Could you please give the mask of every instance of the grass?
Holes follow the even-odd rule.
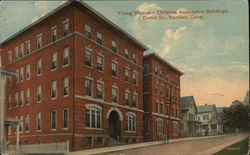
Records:
[[[225,148],[222,150],[212,155],[246,155],[248,151],[249,148],[248,147],[249,140],[250,139],[246,138],[241,141],[231,145],[229,147]]]

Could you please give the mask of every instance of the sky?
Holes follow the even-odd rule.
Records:
[[[243,100],[249,87],[249,54],[248,5],[247,0],[215,0],[213,1],[84,1],[89,5],[100,13],[144,44],[151,49],[147,52],[155,52],[184,73],[181,78],[181,96],[194,96],[197,105],[210,104],[216,104],[216,106],[230,106],[233,100]],[[0,43],[6,39],[26,26],[27,26],[58,6],[63,4],[66,1],[0,1]],[[134,11],[155,12],[159,10],[164,11],[174,11],[180,13],[180,11],[203,10],[205,13],[194,14],[170,14],[174,16],[186,16],[190,18],[190,15],[202,16],[202,19],[170,19],[168,14],[161,14],[165,19],[158,19],[159,14],[136,15]],[[206,10],[227,10],[227,13],[206,13]],[[148,17],[155,17],[157,18],[149,21]],[[124,12],[132,12],[131,16]]]

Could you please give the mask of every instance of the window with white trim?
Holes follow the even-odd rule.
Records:
[[[40,84],[37,88],[37,101],[39,104],[42,100],[42,86]]]
[[[57,97],[57,81],[52,81],[51,86],[51,97],[52,99],[56,99]]]
[[[111,72],[112,76],[117,77],[118,75],[118,63],[114,61],[112,61],[112,65]]]
[[[29,80],[31,76],[29,75],[31,75],[30,72],[30,64],[27,64],[26,67],[26,80]]]
[[[42,46],[42,34],[39,34],[37,37],[37,49],[40,49]]]
[[[67,76],[65,79],[64,77],[63,84],[63,94],[64,96],[68,96],[69,94],[69,79]]]
[[[138,73],[134,71],[132,75],[133,81],[132,83],[135,85],[137,85],[138,77]]]
[[[30,41],[29,39],[27,42],[26,40],[26,54],[29,54],[31,52],[31,48]]]
[[[130,93],[127,89],[125,92],[125,103],[126,105],[130,105]]]
[[[54,111],[51,111],[51,130],[56,130],[57,124],[57,114],[56,110],[52,110]]]
[[[125,68],[125,81],[129,82],[130,80],[130,69],[129,68]]]
[[[100,129],[102,125],[102,110],[96,107],[89,107],[87,108],[86,109],[86,127],[91,128],[96,128]]]
[[[69,20],[65,20],[63,23],[63,32],[64,36],[67,36],[69,33]]]
[[[98,42],[101,46],[103,43],[103,37],[102,33],[98,32],[97,33],[97,44]]]
[[[85,79],[85,95],[90,96],[92,96],[92,79],[86,78]]]
[[[22,115],[18,115],[20,116],[18,117],[20,121],[19,128],[19,132],[21,132],[22,134],[23,130],[23,116]]]
[[[20,82],[24,81],[23,80],[24,74],[24,70],[22,66],[20,69]]]
[[[17,47],[19,46],[15,47],[15,55],[16,59],[19,58],[19,47]]]
[[[16,83],[20,82],[19,81],[19,69],[16,69]]]
[[[28,89],[30,88],[26,89],[26,105],[30,104],[30,89]]]
[[[156,131],[158,134],[163,133],[163,120],[157,119],[156,122]]]
[[[164,86],[162,85],[160,85],[160,95],[162,95],[163,97],[164,93]]]
[[[10,49],[8,52],[8,60],[10,64],[12,61],[12,51]]]
[[[40,76],[42,73],[42,59],[38,59],[37,64],[37,76]]]
[[[51,38],[52,42],[56,41],[57,39],[57,27],[56,26],[52,28],[51,31]]]
[[[20,54],[19,52],[21,58],[22,57],[24,56],[24,44],[22,44],[24,43],[20,44]]]
[[[41,116],[41,112],[37,112],[36,115],[36,129],[37,131],[41,131],[42,127],[42,121]]]
[[[65,108],[64,110],[63,108],[63,129],[68,129],[69,127],[69,109]]]
[[[15,92],[15,97],[14,104],[16,108],[18,105],[18,100],[19,102],[18,96],[19,98],[18,92]]]
[[[23,106],[24,102],[24,91],[22,89],[20,92],[20,100],[19,105],[22,106]]]
[[[138,101],[138,95],[135,93],[133,94],[132,107],[137,107]]]
[[[155,112],[158,113],[159,111],[159,103],[157,102],[155,102]]]
[[[126,126],[126,130],[130,132],[135,132],[136,130],[136,116],[131,114],[128,114],[127,116],[127,120],[126,124],[127,122]]]
[[[56,52],[52,54],[51,65],[51,69],[52,71],[57,69],[57,52]]]
[[[103,70],[104,66],[104,56],[99,54],[97,56],[97,70],[100,71],[104,71],[104,68]]]
[[[112,46],[111,50],[114,52],[117,52],[118,50],[116,41],[112,40],[111,42]]]
[[[92,38],[91,26],[86,24],[85,25],[85,36],[90,39]]]
[[[70,61],[69,57],[70,59],[69,52],[69,48],[65,48],[63,51],[63,66],[68,66],[70,62],[68,61]]]
[[[178,122],[174,121],[173,124],[173,136],[178,136]]]
[[[85,51],[85,63],[86,65],[91,67],[92,65],[92,51],[91,51],[87,49]]]
[[[102,99],[104,98],[104,83],[100,82],[97,82],[97,98]]]
[[[25,131],[28,132],[29,132],[30,128],[30,116],[31,115],[27,114],[25,116]]]
[[[136,63],[137,63],[137,58],[138,60],[137,55],[138,54],[133,53],[133,62]]]
[[[125,48],[125,58],[129,59],[129,53],[130,53],[129,49]]]
[[[113,102],[117,103],[118,101],[118,88],[116,87],[112,87],[112,102]]]

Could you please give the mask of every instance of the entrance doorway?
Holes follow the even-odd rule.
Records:
[[[117,112],[113,110],[110,114],[109,117],[109,136],[115,139],[119,140],[120,134],[120,125],[119,116]]]

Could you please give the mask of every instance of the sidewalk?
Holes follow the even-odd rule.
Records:
[[[70,152],[69,155],[90,155],[104,153],[112,152],[116,151],[120,151],[129,149],[133,149],[138,148],[151,146],[163,144],[167,144],[166,143],[165,141],[155,141],[153,142],[148,142],[133,144],[125,145],[110,147],[106,147],[94,149],[80,151]],[[196,140],[201,139],[212,138],[224,136],[227,136],[225,135],[217,135],[215,136],[211,136],[199,137],[183,138],[175,139],[171,139],[170,138],[169,143],[181,142],[183,141]]]

